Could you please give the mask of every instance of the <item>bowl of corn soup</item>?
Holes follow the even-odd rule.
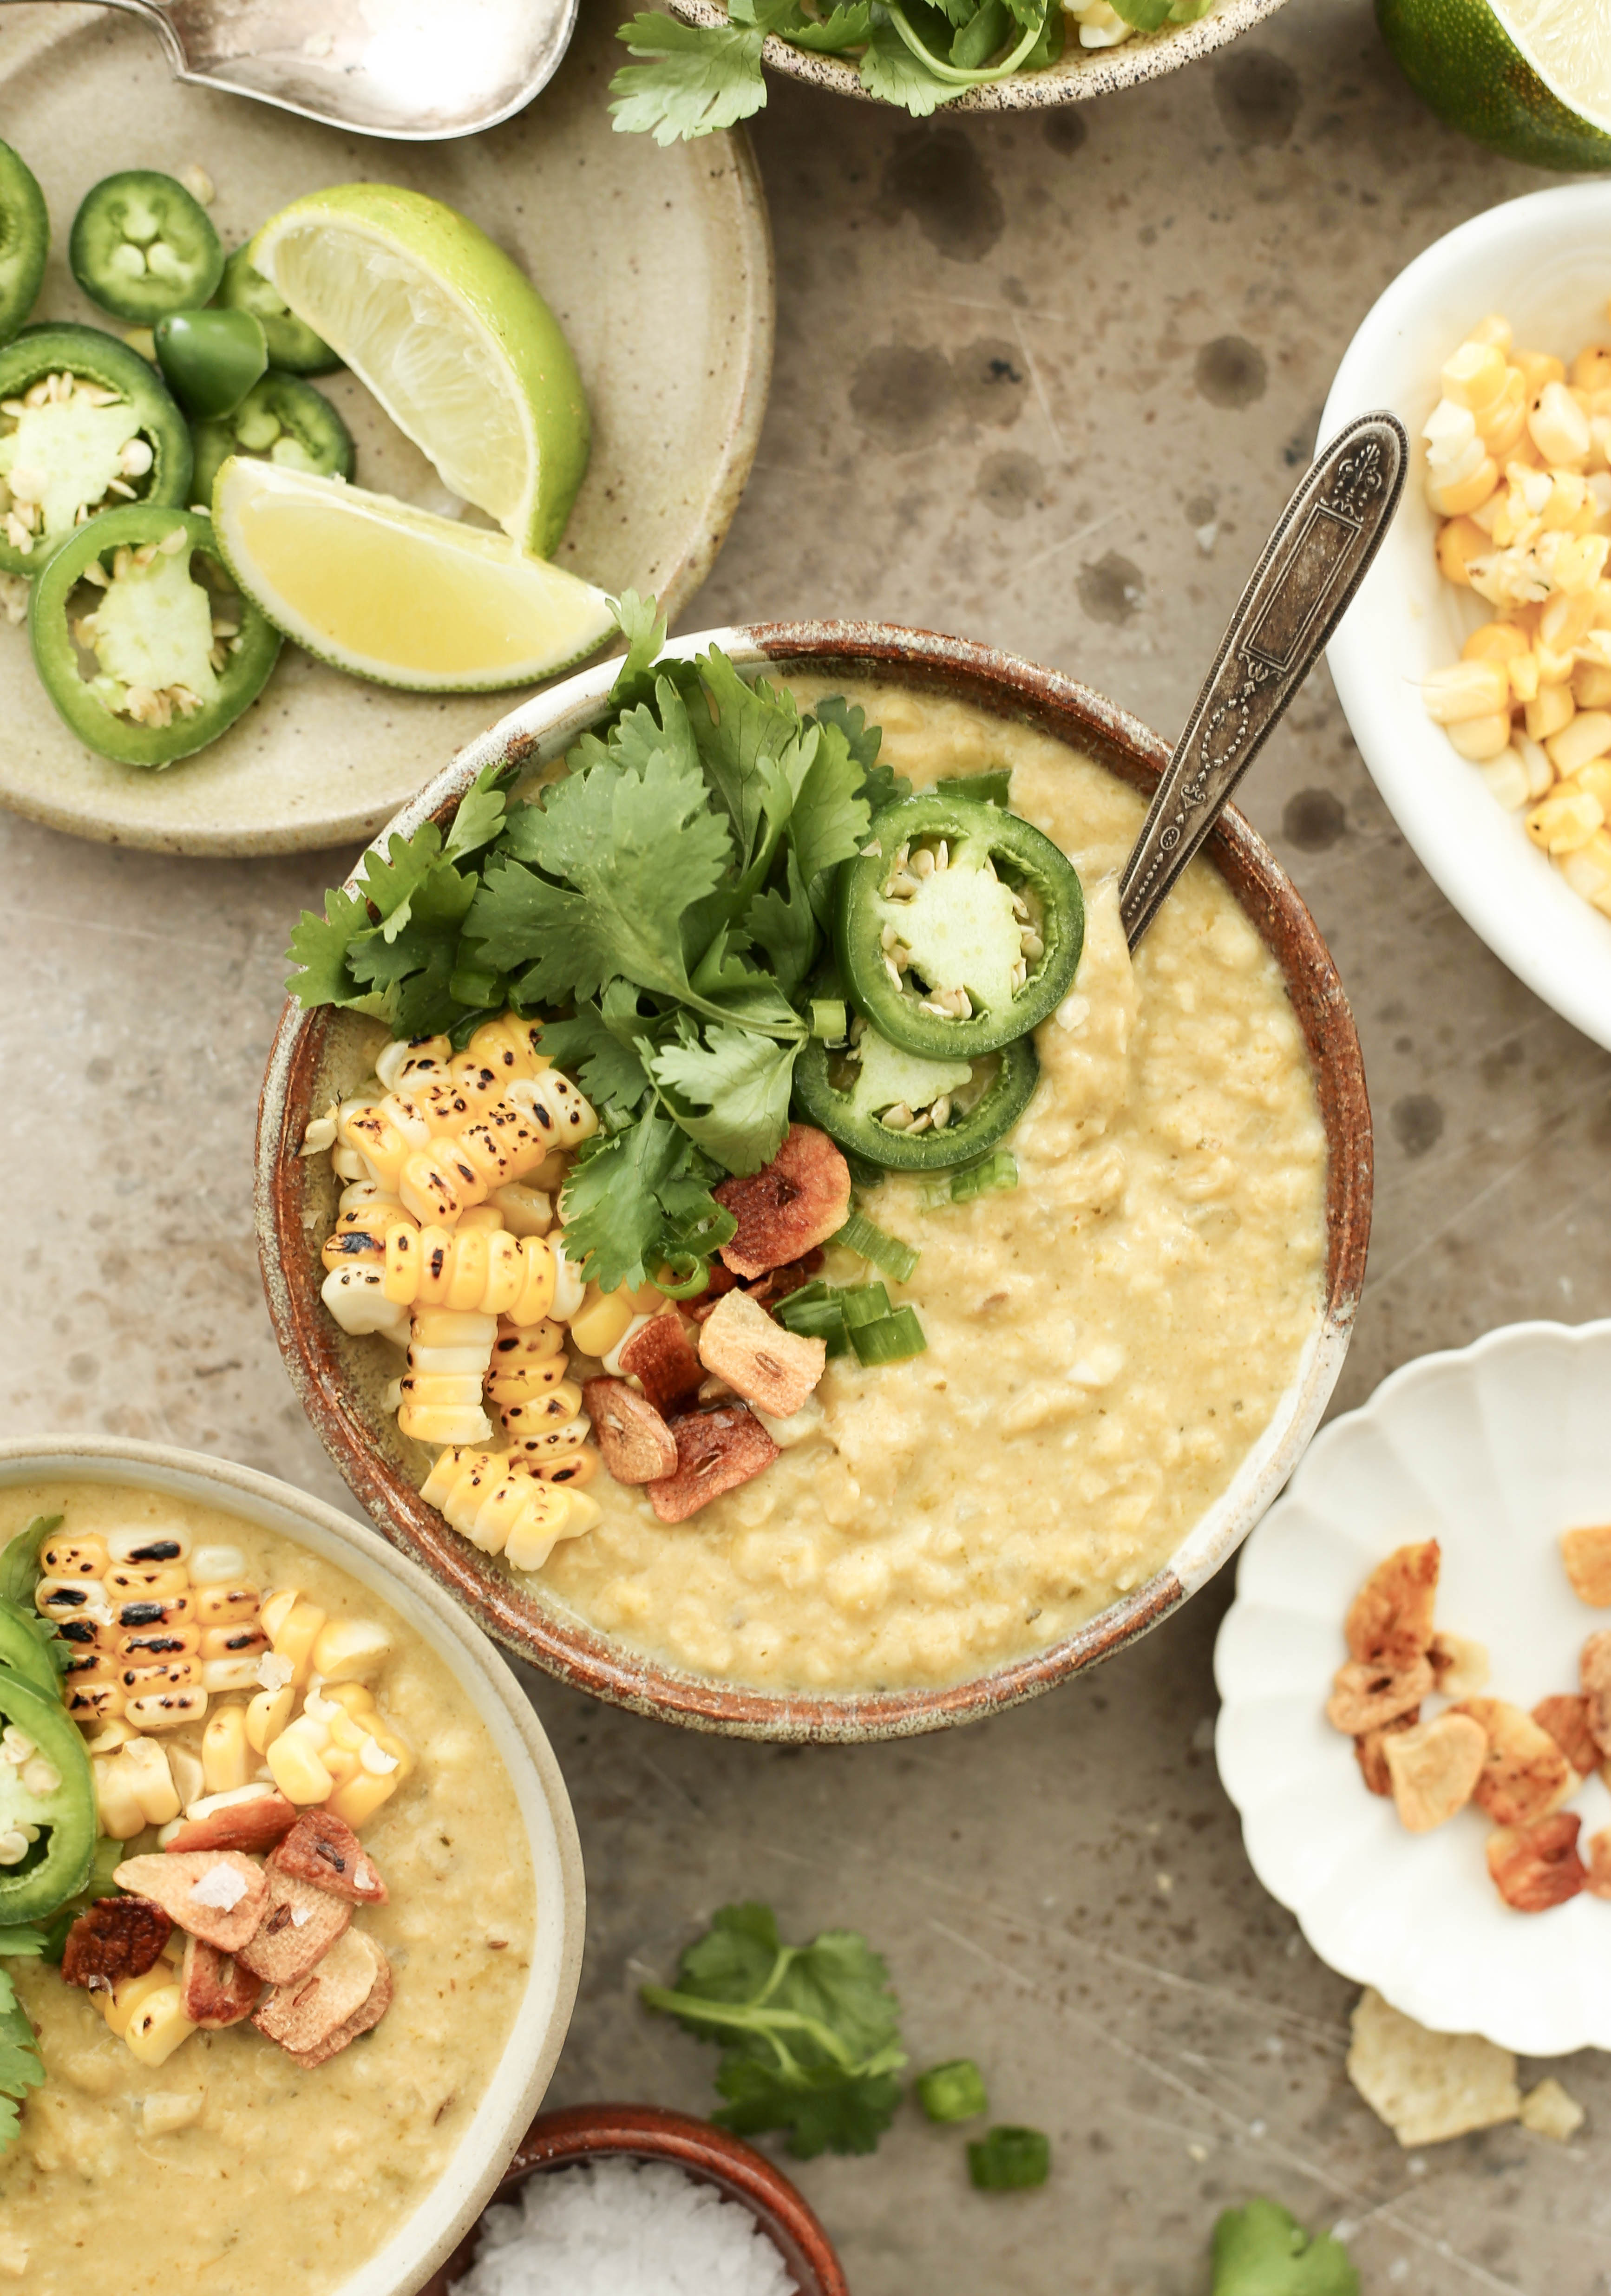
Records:
[[[446,1051],[406,1050],[365,1013],[288,1004],[265,1078],[258,1148],[259,1237],[271,1316],[292,1376],[325,1447],[374,1520],[513,1650],[591,1693],[686,1726],[772,1738],[843,1740],[908,1734],[973,1718],[1040,1693],[1156,1625],[1221,1566],[1277,1493],[1323,1412],[1347,1345],[1369,1237],[1372,1137],[1356,1036],[1337,972],[1299,897],[1248,824],[1229,810],[1132,959],[1118,919],[1117,882],[1169,745],[1088,687],[969,642],[873,624],[792,622],[680,641],[662,665],[713,648],[812,725],[844,722],[898,791],[900,851],[867,840],[870,972],[842,931],[836,948],[881,1025],[853,1016],[834,1049],[801,1054],[785,1139],[760,1175],[715,1185],[727,1241],[679,1298],[586,1283],[564,1243],[596,1116],[563,1028],[510,1012],[452,1061],[541,1069],[506,1093],[556,1144],[535,1176],[551,1193],[528,1220],[529,1182],[492,1193],[528,1233],[492,1237],[527,1305],[503,1312],[485,1392],[509,1447],[453,1451],[448,1424],[409,1406],[384,1286],[420,1298],[406,1262],[430,1240],[344,1142],[378,1144],[376,1095],[407,1096],[405,1058],[440,1064]],[[1009,913],[1023,949],[1004,996],[1052,972],[1035,1026],[980,1063],[900,1061],[881,1029],[980,1015],[877,922],[892,888],[902,917],[932,909],[936,888],[971,916]],[[503,764],[547,804],[566,753],[607,718],[612,663],[515,712],[437,778],[386,834],[449,822],[479,775]],[[940,1128],[975,1126],[983,1152],[934,1178]],[[370,1269],[343,1265],[343,1229],[398,1228]],[[382,1322],[344,1328],[341,1287],[362,1278]],[[547,1488],[505,1540],[527,1461]],[[470,1249],[437,1232],[432,1250],[451,1271]],[[1069,939],[1058,888],[1067,878],[1083,922]],[[537,1409],[565,1423],[528,1436]]]
[[[0,1898],[9,1908],[7,1976],[37,2038],[37,2071],[0,2161],[0,2264],[40,2296],[86,2296],[112,2276],[126,2296],[158,2296],[207,2262],[207,2285],[233,2296],[276,2282],[324,2296],[412,2296],[456,2248],[498,2183],[547,2083],[568,2024],[580,1967],[584,1881],[568,1796],[546,1737],[505,1662],[439,1587],[371,1530],[276,1480],[215,1459],[149,1445],[70,1436],[0,1443],[0,1635],[11,1635],[0,1688],[0,1812],[29,1843],[21,1852],[0,1826]],[[18,1677],[40,1649],[60,1685],[42,1704]],[[17,1944],[19,1914],[37,1925],[33,1947]],[[54,1861],[71,1897],[47,1886]],[[47,1638],[29,1648],[22,1616]]]
[[[1321,438],[1369,406],[1394,408],[1414,439],[1413,483],[1327,658],[1343,709],[1373,780],[1422,865],[1475,933],[1532,991],[1599,1045],[1611,1046],[1611,590],[1604,578],[1611,496],[1603,390],[1611,376],[1611,270],[1599,250],[1611,214],[1611,185],[1586,181],[1530,194],[1475,216],[1426,248],[1391,283],[1362,322],[1340,365],[1319,428]]]

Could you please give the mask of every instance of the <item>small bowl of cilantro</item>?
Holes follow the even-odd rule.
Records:
[[[617,129],[653,134],[662,145],[706,135],[748,119],[767,103],[764,68],[834,93],[895,106],[922,119],[943,106],[981,111],[1032,109],[1082,102],[1149,80],[1221,47],[1283,5],[1283,0],[669,0],[670,13],[642,12],[618,32],[635,61],[618,70],[611,87]]]
[[[1301,900],[1245,824],[1229,813],[1132,953],[1116,890],[1167,747],[1086,688],[966,642],[871,625],[803,623],[719,632],[670,646],[652,600],[617,604],[627,653],[517,709],[431,783],[292,933],[289,1002],[266,1076],[257,1153],[260,1246],[275,1334],[318,1434],[365,1505],[512,1649],[592,1693],[686,1725],[770,1737],[854,1739],[943,1726],[1030,1696],[1126,1644],[1204,1584],[1272,1500],[1320,1416],[1347,1346],[1369,1226],[1369,1130],[1357,1044],[1335,969]]]

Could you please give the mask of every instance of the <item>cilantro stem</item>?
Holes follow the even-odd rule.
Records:
[[[741,2031],[759,2032],[772,2043],[785,2066],[794,2070],[793,2062],[779,2037],[784,2031],[799,2033],[811,2039],[847,2072],[855,2069],[855,2060],[839,2036],[821,2021],[797,2011],[761,2008],[753,2004],[723,2004],[665,1987],[647,1986],[640,1990],[645,2005],[686,2020],[707,2022]]]
[[[901,39],[923,65],[937,78],[949,85],[966,86],[998,81],[1016,71],[1040,38],[1047,12],[1044,6],[1010,57],[997,66],[969,69],[955,66],[934,56],[912,28],[899,0],[885,0],[888,15]]]

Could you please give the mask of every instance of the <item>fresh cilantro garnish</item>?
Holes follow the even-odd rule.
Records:
[[[15,2140],[20,2129],[20,2106],[29,2092],[43,2084],[45,2074],[33,2028],[16,1995],[10,1975],[0,1966],[0,2152]],[[45,1953],[46,1941],[44,1932],[30,1926],[0,1927],[0,1958],[37,1957]]]
[[[1284,2206],[1265,2198],[1253,2198],[1242,2209],[1224,2211],[1215,2226],[1212,2241],[1213,2296],[1359,2296],[1360,2278],[1343,2245],[1329,2234],[1310,2237]]]
[[[751,1903],[720,1908],[707,1932],[683,1951],[676,1987],[646,1986],[641,1996],[647,2006],[674,2015],[688,2030],[723,2047],[715,2086],[728,2103],[711,2118],[740,2136],[785,2129],[795,2156],[871,2152],[892,2120],[900,2095],[900,2005],[889,1988],[886,1965],[856,1931],[824,1931],[805,1947],[785,1947],[770,1907]]]
[[[34,1612],[34,1593],[42,1571],[38,1558],[39,1545],[63,1521],[61,1513],[34,1518],[0,1550],[0,1598],[7,1599],[31,1616]]]
[[[292,938],[291,990],[305,1006],[334,1003],[381,1016],[399,1037],[442,1031],[462,1046],[486,1015],[508,1004],[545,1016],[544,1052],[577,1081],[600,1114],[601,1130],[572,1168],[561,1203],[568,1253],[604,1288],[641,1283],[674,1257],[708,1258],[734,1230],[710,1190],[726,1174],[752,1174],[775,1155],[787,1126],[794,1061],[810,1031],[806,989],[821,954],[835,871],[865,843],[874,811],[908,790],[878,758],[880,733],[840,698],[805,713],[787,691],[746,678],[717,650],[692,661],[664,655],[665,626],[653,603],[628,592],[614,606],[627,645],[604,720],[572,748],[563,776],[511,803],[506,774],[489,767],[466,794],[446,836],[433,823],[366,855],[353,890],[329,893],[322,917],[305,914]]]

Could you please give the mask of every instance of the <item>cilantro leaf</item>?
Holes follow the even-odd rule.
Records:
[[[608,698],[609,707],[616,710],[653,689],[653,671],[666,644],[667,623],[653,596],[645,599],[629,588],[619,598],[607,601],[627,643],[627,651]]]
[[[851,753],[865,775],[870,775],[875,767],[882,742],[882,728],[867,726],[865,711],[859,705],[852,705],[842,695],[826,696],[817,702],[811,714],[818,724],[835,726],[843,735]]]
[[[348,1004],[359,991],[346,958],[353,938],[369,928],[370,919],[364,896],[333,887],[325,893],[324,915],[303,910],[286,952],[297,968],[286,979],[284,988],[306,1010],[326,1004]]]
[[[657,1191],[684,1167],[691,1144],[669,1119],[651,1111],[634,1125],[578,1157],[561,1199],[567,1259],[579,1263],[584,1277],[606,1291],[643,1285],[668,1254],[663,1240],[667,1223]]]
[[[651,1080],[631,1040],[621,1040],[598,1005],[585,1001],[578,1005],[572,1019],[545,1024],[542,1041],[544,1054],[578,1082],[594,1106],[631,1111],[651,1088]],[[626,983],[612,983],[607,991],[626,988],[635,1008],[637,996]],[[637,1020],[634,1030],[640,1033],[644,1024]]]
[[[703,1104],[710,1112],[704,1116],[690,1112],[675,1100],[670,1103],[681,1128],[731,1172],[742,1175],[756,1172],[777,1154],[788,1128],[788,1108],[798,1043],[784,1044],[727,1025],[707,1028],[703,1039],[687,1025],[678,1039],[659,1050],[651,1063],[656,1082],[682,1101]]]
[[[675,2016],[687,2030],[724,2047],[715,2082],[728,2104],[713,2118],[741,2135],[785,2128],[796,2157],[872,2152],[893,2117],[900,2098],[900,2005],[888,1986],[886,1965],[856,1931],[826,1931],[803,1948],[784,1946],[769,1907],[749,1904],[719,1909],[708,1932],[684,1951],[676,1986],[644,1988],[645,2005]]]
[[[792,997],[810,971],[818,943],[817,923],[802,878],[797,854],[792,849],[787,857],[785,883],[784,889],[771,888],[753,898],[744,920],[746,935],[767,954],[783,995]]]
[[[735,125],[764,108],[768,95],[760,63],[766,29],[761,24],[695,27],[652,11],[635,17],[617,32],[633,55],[646,61],[618,69],[610,85],[616,132],[650,132],[662,146],[702,136]]]
[[[907,110],[914,118],[928,118],[939,106],[964,94],[964,87],[939,80],[914,53],[888,19],[875,22],[859,71],[862,83],[873,96]]]
[[[484,769],[460,802],[443,851],[448,860],[464,859],[494,843],[504,828],[506,811],[505,779],[507,768],[496,761]]]
[[[831,721],[814,727],[816,750],[795,798],[790,831],[801,873],[819,922],[826,927],[831,906],[829,873],[841,862],[852,858],[867,840],[871,819],[870,807],[860,793],[865,779],[864,770],[852,756],[843,730]]]
[[[1213,2296],[1359,2296],[1360,2278],[1343,2245],[1328,2234],[1318,2234],[1311,2240],[1286,2209],[1271,2200],[1254,2197],[1240,2210],[1227,2210],[1218,2218],[1212,2237]]]
[[[20,2105],[29,2092],[43,2084],[45,2073],[33,2027],[18,1999],[10,1976],[0,1967],[0,2152],[16,2138],[20,2129]],[[43,1954],[46,1940],[42,1931],[29,1927],[0,1928],[0,1956],[31,1957]]]
[[[871,35],[871,0],[852,0],[851,5],[836,4],[826,20],[818,21],[807,17],[801,9],[795,19],[777,26],[777,31],[793,45],[810,52],[837,53],[864,45]]]
[[[800,734],[802,720],[793,697],[760,680],[746,682],[727,657],[713,650],[695,663],[707,696],[707,709],[695,712],[691,724],[707,779],[732,824],[741,873],[752,865],[763,824],[786,822],[793,795],[781,771]]]

